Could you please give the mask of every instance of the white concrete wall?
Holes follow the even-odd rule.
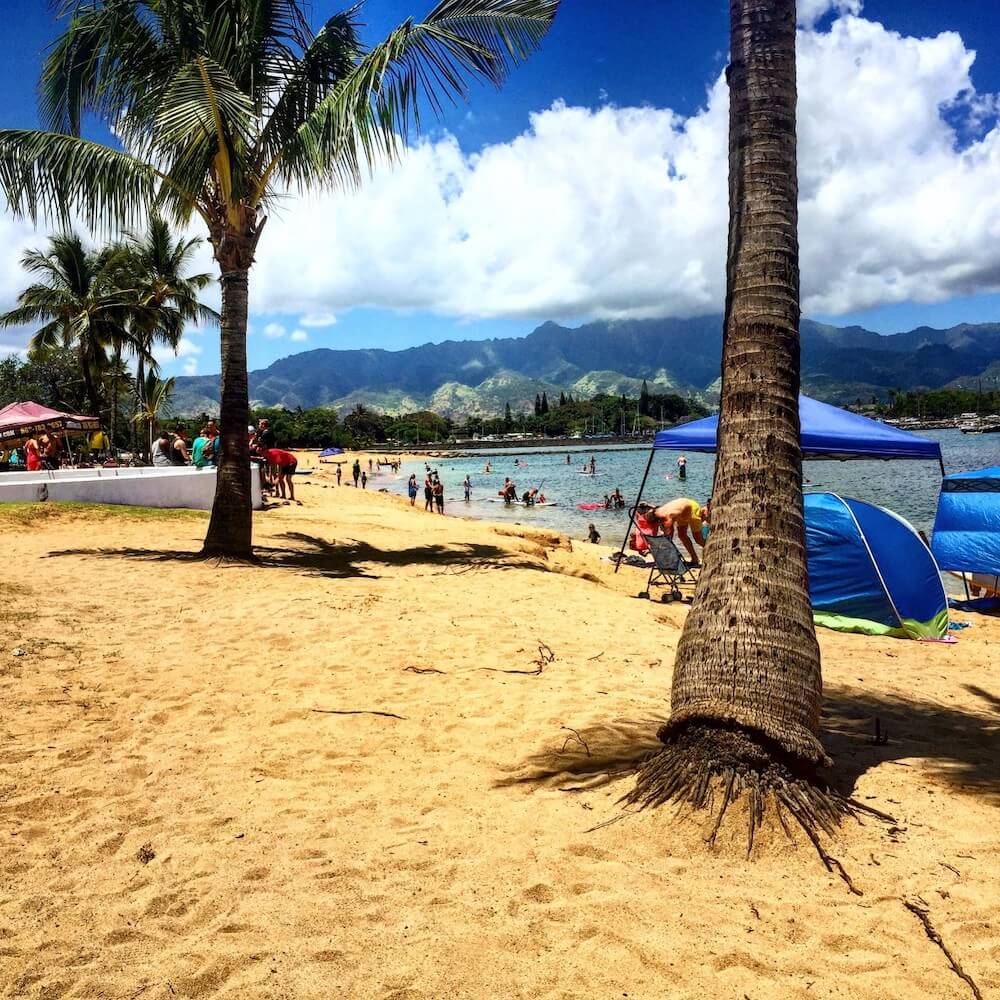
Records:
[[[167,508],[211,509],[216,488],[216,469],[187,467],[168,468],[148,467],[111,469],[102,468],[0,473],[0,502],[71,501]],[[251,478],[253,507],[258,510],[263,506],[258,473],[253,468]]]

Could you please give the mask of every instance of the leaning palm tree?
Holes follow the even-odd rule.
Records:
[[[360,4],[333,17],[314,34],[297,0],[63,0],[71,22],[48,56],[42,80],[42,110],[50,131],[0,130],[0,186],[17,212],[65,215],[73,207],[90,222],[118,225],[153,205],[179,222],[199,215],[207,228],[221,276],[221,402],[222,460],[204,553],[251,558],[251,514],[246,353],[248,277],[269,207],[288,191],[359,181],[363,170],[398,154],[422,107],[438,111],[443,101],[467,96],[470,77],[501,85],[512,65],[536,48],[556,13],[559,0],[441,0],[422,23],[408,19],[377,46],[367,50],[359,38]],[[93,112],[113,126],[125,149],[114,149],[79,138],[83,113]]]
[[[50,237],[47,250],[28,250],[20,261],[25,270],[38,279],[19,294],[15,309],[0,316],[0,327],[40,324],[28,346],[33,353],[43,355],[57,346],[72,347],[75,351],[88,402],[95,416],[100,416],[103,408],[102,377],[108,365],[108,348],[130,339],[127,327],[133,296],[119,284],[124,250],[115,244],[94,251],[88,248],[78,233],[68,232]]]
[[[821,694],[820,658],[809,599],[805,548],[798,396],[800,377],[796,148],[795,0],[731,0],[730,125],[730,222],[718,453],[713,499],[712,532],[694,602],[683,629],[674,666],[671,716],[659,735],[665,747],[644,764],[629,801],[644,806],[675,800],[716,809],[716,832],[730,802],[746,794],[750,843],[769,803],[783,822],[798,821],[818,848],[817,829],[831,831],[843,816],[865,808],[824,788],[815,770],[828,761],[818,737]]]

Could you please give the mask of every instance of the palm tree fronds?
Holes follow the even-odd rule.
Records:
[[[120,220],[136,220],[152,202],[156,193],[157,177],[153,168],[128,154],[87,140],[51,132],[6,129],[0,131],[0,185],[14,214],[36,220],[42,216],[68,226],[71,210],[77,208],[90,228],[99,228]]]

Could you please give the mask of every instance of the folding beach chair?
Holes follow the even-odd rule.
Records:
[[[665,536],[653,536],[642,534],[654,561],[645,590],[637,596],[650,599],[650,590],[652,586],[664,586],[670,588],[661,596],[661,601],[679,600],[683,597],[678,585],[687,582],[694,583],[694,576],[690,566],[685,561],[672,538]]]

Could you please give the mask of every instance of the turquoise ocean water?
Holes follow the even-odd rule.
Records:
[[[563,450],[514,449],[461,459],[442,458],[430,461],[444,482],[448,514],[551,528],[581,539],[593,521],[606,544],[619,544],[629,521],[627,511],[581,511],[576,504],[603,501],[604,494],[620,488],[630,506],[634,502],[648,458],[650,449],[627,446],[598,446],[594,444]],[[828,490],[890,508],[927,533],[932,529],[941,479],[939,467],[934,462],[825,461],[805,463],[806,488]],[[688,479],[681,483],[676,472],[677,453],[662,451],[655,455],[644,497],[655,503],[679,496],[689,496],[702,503],[710,494],[715,456],[688,454]],[[1000,465],[1000,435],[965,435],[956,430],[922,432],[922,436],[940,440],[947,473]],[[519,492],[540,485],[547,498],[558,506],[527,508],[492,502],[507,475],[516,483]],[[423,505],[424,462],[405,463],[398,476],[379,475],[371,485],[404,494],[409,475],[416,472],[421,489],[416,503]],[[577,474],[583,465],[593,455],[600,475],[593,478]],[[462,499],[462,481],[467,473],[471,476],[473,501],[467,504]],[[492,476],[482,473],[487,458],[494,469]],[[527,468],[515,467],[515,458],[527,463]]]

